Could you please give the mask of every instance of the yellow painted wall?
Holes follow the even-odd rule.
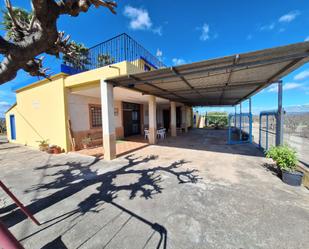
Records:
[[[67,150],[68,146],[67,142],[66,121],[65,95],[64,86],[64,80],[65,76],[61,74],[53,77],[52,81],[44,80],[34,85],[30,86],[18,91],[16,97],[17,101],[17,105],[6,114],[6,119],[9,125],[9,114],[15,114],[16,132],[16,141],[11,141],[10,136],[10,131],[8,131],[8,137],[9,141],[34,147],[38,147],[38,141],[48,139],[50,144],[55,144]]]
[[[54,144],[63,148],[67,151],[71,149],[67,124],[68,113],[67,92],[75,89],[79,90],[97,86],[100,80],[106,78],[135,73],[143,71],[143,62],[142,60],[137,63],[126,62],[126,61],[85,72],[70,76],[61,73],[52,77],[51,81],[47,80],[40,81],[20,89],[16,93],[17,105],[6,113],[6,121],[8,125],[8,137],[9,141],[38,148],[38,141],[48,139],[50,144]],[[9,115],[15,114],[16,132],[16,140],[11,141],[10,134]]]
[[[68,88],[89,84],[94,84],[98,82],[102,79],[105,78],[114,77],[127,74],[127,62],[123,62],[117,63],[110,66],[107,66],[92,70],[81,73],[67,77],[65,80],[65,87],[70,87]]]

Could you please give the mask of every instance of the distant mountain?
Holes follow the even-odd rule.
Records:
[[[304,113],[309,112],[309,104],[306,104],[302,105],[288,106],[284,107],[284,109],[288,114],[293,113]]]

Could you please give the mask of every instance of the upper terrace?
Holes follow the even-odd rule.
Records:
[[[83,71],[86,71],[126,61],[131,63],[143,71],[149,71],[153,69],[157,69],[161,68],[166,67],[157,57],[152,54],[140,44],[131,37],[125,33],[116,36],[92,47],[84,54],[78,57],[71,62],[65,62],[65,65],[70,67],[68,72],[68,67],[62,67],[62,69],[66,68],[68,74],[72,74]]]

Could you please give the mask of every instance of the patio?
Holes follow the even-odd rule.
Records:
[[[226,145],[226,130],[201,130],[195,129],[176,137],[169,137],[155,145],[150,145],[128,155],[120,157],[112,161],[97,160],[93,157],[83,156],[76,153],[51,155],[20,146],[5,144],[0,145],[0,154],[2,179],[11,189],[28,207],[42,224],[39,228],[26,218],[7,197],[0,193],[0,197],[5,199],[1,212],[1,219],[10,229],[26,248],[55,248],[59,249],[72,248],[194,248],[305,248],[309,241],[308,235],[309,209],[308,190],[302,187],[297,188],[286,185],[270,170],[269,162],[254,145]]]
[[[141,136],[132,136],[128,137],[124,140],[117,140],[116,143],[116,156],[118,157],[135,151],[144,147],[148,146],[148,141],[143,138],[145,137]],[[98,147],[93,147],[85,149],[79,150],[76,152],[83,155],[93,156],[96,157],[100,159],[104,159],[104,150],[103,146],[96,146]]]

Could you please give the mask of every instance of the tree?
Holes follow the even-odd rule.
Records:
[[[63,0],[59,1],[53,0],[31,0],[32,6],[32,13],[19,8],[14,8],[11,4],[10,0],[4,0],[6,5],[7,10],[4,14],[3,26],[7,32],[5,37],[0,36],[0,54],[3,58],[0,64],[0,85],[15,78],[18,70],[22,69],[27,72],[32,76],[40,76],[47,77],[47,69],[42,66],[43,57],[37,57],[43,53],[54,56],[59,57],[61,53],[73,58],[76,53],[76,48],[70,40],[70,36],[65,36],[64,32],[57,31],[57,20],[62,15],[69,15],[74,17],[78,16],[81,12],[87,12],[89,8],[93,5],[97,8],[102,6],[107,8],[114,14],[117,3],[104,0]]]
[[[113,59],[110,55],[106,54],[98,54],[97,58],[98,66],[101,67],[115,63],[114,57]]]
[[[88,67],[86,66],[91,64],[89,58],[89,49],[85,47],[85,45],[81,43],[77,43],[73,41],[71,43],[72,49],[74,52],[74,56],[70,56],[65,54],[64,53],[63,60],[66,65],[72,66],[72,67],[80,70],[84,70]]]

